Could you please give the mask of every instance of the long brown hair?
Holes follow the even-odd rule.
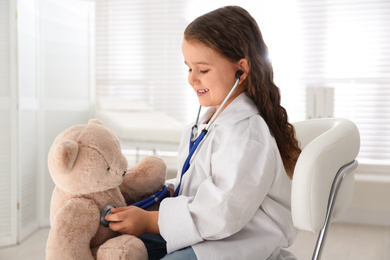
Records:
[[[268,50],[256,21],[245,9],[237,6],[226,6],[207,13],[199,17],[187,26],[184,33],[185,40],[196,40],[201,42],[210,48],[222,55],[231,62],[236,63],[244,57],[248,62],[249,68],[248,74],[243,83],[247,95],[254,101],[261,116],[263,117],[276,141],[287,175],[292,179],[293,174],[296,162],[301,151],[298,141],[295,136],[295,129],[288,121],[287,111],[280,104],[280,93],[279,88],[273,83],[273,69],[270,61],[268,57]]]

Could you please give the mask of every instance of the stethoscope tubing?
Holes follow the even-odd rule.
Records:
[[[143,209],[146,209],[155,204],[161,202],[164,198],[168,196],[169,191],[167,186],[165,184],[164,186],[161,190],[145,199],[131,205],[131,206],[135,206],[139,207]]]
[[[203,139],[207,133],[208,132],[204,129],[193,144],[190,143],[190,147],[191,147],[188,157],[187,157],[182,169],[180,180],[178,187],[175,190],[173,196],[174,197],[178,196],[178,192],[179,193],[182,181],[182,179],[185,173],[186,173],[190,166],[190,161],[198,146]]]
[[[240,79],[241,78],[237,78],[237,79],[234,85],[226,97],[223,101],[221,105],[220,105],[218,110],[214,114],[212,118],[206,126],[205,129],[207,132],[208,130],[215,120],[221,111],[224,107],[227,102],[230,98],[233,93],[237,87],[239,83]]]

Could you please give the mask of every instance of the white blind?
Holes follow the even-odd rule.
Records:
[[[162,111],[182,121],[188,120],[188,113],[191,108],[190,103],[196,102],[196,97],[188,94],[191,90],[186,79],[186,72],[181,52],[181,43],[186,23],[184,9],[187,1],[177,0],[170,1],[154,0],[149,1],[123,0],[97,0],[96,6],[96,96],[121,96],[127,98],[131,101],[142,101],[149,105],[155,110]]]
[[[350,119],[356,123],[361,133],[361,151],[358,158],[361,163],[390,165],[390,50],[390,0],[369,1],[363,0],[294,0],[256,1],[242,0],[239,4],[248,10],[258,22],[270,51],[275,73],[275,81],[282,93],[282,105],[288,110],[290,121],[305,120],[305,88],[310,86],[331,87],[335,89],[334,116]],[[183,30],[188,23],[201,14],[227,4],[238,4],[231,1],[200,0],[196,1],[166,1],[98,0],[97,4],[96,21],[96,73],[97,95],[119,95],[145,101],[156,109],[164,111],[187,123],[194,118],[197,101],[185,80],[186,72],[180,50],[180,46]]]
[[[313,85],[335,87],[335,97],[334,116],[348,118],[356,123],[361,133],[361,147],[359,158],[361,162],[373,164],[390,164],[390,54],[389,50],[390,42],[390,1],[386,0],[371,1],[355,0],[317,0],[313,1],[298,1],[298,7],[302,40],[302,69],[300,77],[302,84],[309,86]]]

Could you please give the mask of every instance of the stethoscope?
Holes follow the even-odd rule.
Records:
[[[131,205],[131,206],[135,206],[139,207],[143,209],[146,209],[156,204],[161,202],[164,198],[169,197],[170,193],[169,189],[168,191],[168,186],[164,185],[162,189],[149,197]],[[105,217],[108,214],[112,214],[111,210],[112,208],[116,208],[116,206],[112,205],[107,205],[101,212],[100,219],[100,223],[105,227],[109,227],[109,221],[106,220]]]
[[[227,102],[237,87],[240,81],[243,71],[239,70],[234,74],[237,79],[234,85],[228,94],[225,98],[222,103],[209,122],[197,137],[199,119],[202,106],[200,104],[195,123],[192,128],[190,134],[189,153],[184,163],[181,173],[180,180],[179,184],[174,192],[173,197],[179,196],[178,195],[181,187],[182,181],[184,175],[188,170],[190,166],[190,162],[197,148],[207,134],[210,127],[224,107]],[[165,185],[160,191],[145,199],[131,205],[132,206],[136,206],[141,208],[146,209],[153,205],[161,202],[164,198],[169,197],[170,191],[168,190],[168,186]],[[116,207],[112,205],[108,205],[102,210],[100,221],[103,226],[108,227],[110,223],[104,218],[108,214],[112,214],[111,209]]]
[[[240,70],[236,72],[235,76],[237,79],[234,85],[228,94],[225,98],[220,106],[204,129],[201,132],[197,138],[198,126],[199,118],[202,106],[200,105],[195,123],[191,130],[190,136],[189,153],[186,159],[182,169],[179,185],[177,187],[172,197],[178,196],[181,186],[182,180],[184,175],[190,167],[190,161],[197,148],[207,134],[210,127],[213,123],[228,101],[240,82],[241,76],[244,73]]]

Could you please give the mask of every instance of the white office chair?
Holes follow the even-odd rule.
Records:
[[[360,134],[355,124],[346,119],[315,119],[294,123],[297,137],[301,144],[302,152],[299,157],[295,169],[292,184],[292,203],[291,205],[293,222],[296,228],[317,233],[319,230],[319,235],[312,259],[320,259],[328,227],[331,221],[341,215],[349,205],[353,194],[354,182],[354,175],[350,173],[357,168],[358,164],[356,160],[360,147]]]

